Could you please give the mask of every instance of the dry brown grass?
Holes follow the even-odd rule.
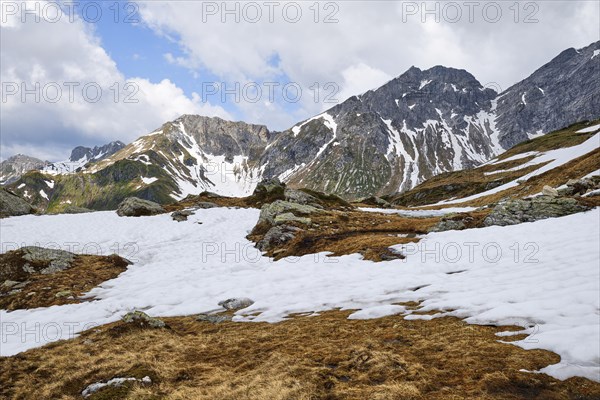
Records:
[[[533,155],[511,161],[501,162],[505,158],[532,151],[541,152],[579,145],[596,134],[594,132],[576,133],[583,128],[597,124],[600,120],[595,121],[579,123],[569,127],[517,145],[499,156],[500,162],[479,167],[474,169],[451,172],[438,175],[431,178],[409,191],[393,196],[387,199],[400,206],[423,206],[454,198],[458,199],[481,193],[505,183],[516,180],[546,164],[542,163],[515,171],[503,172],[488,175],[484,173],[507,170],[524,164],[534,159]],[[570,179],[578,179],[600,168],[600,149],[597,149],[562,166],[532,178],[516,187],[470,201],[448,205],[448,207],[463,206],[482,206],[493,203],[505,198],[521,198],[540,192],[545,184],[554,187],[564,184]]]
[[[440,221],[441,217],[429,217],[423,218],[409,217],[396,214],[388,214],[372,212],[364,212],[359,210],[343,211],[330,210],[325,212],[310,215],[313,225],[309,228],[300,224],[295,224],[303,230],[296,233],[294,239],[266,253],[276,259],[291,256],[300,256],[322,252],[332,252],[331,256],[336,256],[359,253],[366,259],[374,261],[381,261],[394,256],[389,247],[395,245],[420,241],[415,235],[426,234],[430,228]],[[478,227],[490,210],[469,213],[460,214],[461,218],[468,216],[472,217],[471,222],[467,224],[468,228]],[[248,237],[250,241],[259,242],[270,227],[258,225]]]
[[[499,343],[495,334],[503,328],[469,325],[455,318],[440,318],[429,321],[407,321],[398,316],[362,321],[346,319],[349,312],[333,311],[316,317],[297,317],[277,324],[228,322],[216,325],[195,321],[192,317],[164,319],[171,329],[142,329],[119,322],[91,330],[72,340],[59,342],[12,357],[0,359],[0,397],[8,399],[79,399],[81,391],[91,383],[126,376],[151,376],[153,384],[145,386],[137,384],[98,393],[89,399],[208,399],[212,400],[335,399],[428,399],[600,399],[600,384],[581,378],[573,378],[562,382],[545,375],[519,372],[520,369],[535,370],[559,361],[558,355],[542,350],[526,351],[516,346]]]
[[[30,275],[26,278],[30,283],[25,286],[21,292],[7,295],[8,289],[0,287],[0,293],[5,295],[0,298],[0,309],[11,310],[44,307],[81,302],[77,298],[103,282],[117,277],[122,272],[126,270],[128,263],[120,257],[115,255],[107,256],[79,255],[74,259],[72,268],[49,275],[37,274]],[[55,297],[58,292],[70,291],[73,297],[69,296]]]
[[[397,200],[406,205],[423,205],[429,203],[434,203],[454,197],[460,198],[483,192],[485,185],[495,180],[502,183],[513,181],[530,172],[539,168],[545,164],[540,164],[517,171],[487,175],[482,173],[502,169],[497,166],[485,166],[480,168],[441,175],[431,179],[411,191],[398,196]],[[479,207],[494,203],[506,198],[521,198],[541,192],[545,185],[556,187],[566,183],[569,179],[578,179],[590,173],[600,169],[600,148],[573,160],[562,166],[533,177],[517,186],[506,190],[472,200],[446,205],[448,207],[474,206]],[[449,193],[444,188],[449,185],[456,185],[460,188]],[[413,198],[420,192],[429,194],[416,202]],[[441,209],[444,205],[435,207]],[[519,162],[527,159],[515,160]],[[512,165],[515,162],[508,162]]]

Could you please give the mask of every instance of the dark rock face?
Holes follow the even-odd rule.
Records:
[[[483,226],[490,226],[497,225],[502,226],[513,225],[525,222],[531,222],[544,219],[564,216],[589,210],[591,208],[578,203],[576,199],[547,196],[539,196],[534,198],[521,200],[521,199],[507,201],[496,206],[491,213],[484,219]]]
[[[30,214],[34,213],[35,209],[31,205],[21,198],[3,188],[0,188],[0,218],[12,216],[16,216]]]
[[[97,160],[87,167],[102,188],[113,182],[127,182],[144,177],[157,177],[157,182],[139,186],[134,192],[113,194],[107,200],[101,190],[86,206],[100,209],[114,206],[129,195],[163,203],[210,190],[223,195],[241,197],[250,195],[261,179],[282,181],[268,190],[259,184],[257,191],[265,197],[263,203],[301,194],[288,189],[304,188],[353,200],[391,195],[411,189],[428,178],[445,172],[474,167],[535,134],[549,132],[583,120],[600,118],[600,99],[597,80],[600,75],[600,41],[585,48],[566,50],[527,78],[498,95],[493,89],[484,87],[468,71],[438,66],[423,71],[414,67],[379,88],[348,99],[323,113],[281,132],[270,132],[265,126],[192,115],[183,115],[124,148],[120,141],[93,148],[77,147],[71,155],[71,160]],[[489,184],[489,189],[503,183],[498,181]]]
[[[147,216],[159,214],[166,212],[159,204],[151,201],[140,199],[135,197],[131,197],[124,200],[119,206],[116,213],[120,216],[127,216],[132,217]]]
[[[25,172],[33,170],[42,170],[48,163],[47,161],[43,161],[39,159],[21,154],[17,154],[0,163],[0,184],[7,185],[19,179]]]
[[[261,165],[265,165],[265,177],[278,176],[292,186],[304,186],[314,190],[337,194],[347,199],[363,198],[375,194],[389,194],[408,189],[434,174],[478,164],[494,154],[493,131],[492,101],[496,95],[495,90],[485,88],[467,71],[437,66],[425,71],[413,67],[404,74],[376,90],[349,99],[321,115],[279,134],[262,157]]]
[[[527,78],[509,88],[498,96],[497,105],[497,126],[500,132],[500,141],[505,150],[529,138],[528,134],[545,133],[565,127],[575,122],[594,119],[600,117],[600,95],[599,90],[600,68],[600,40],[582,49],[567,49]]]
[[[214,118],[191,115],[183,115],[172,123],[167,124],[163,127],[163,131],[175,128],[192,136],[196,142],[205,153],[216,155],[225,155],[226,160],[232,161],[235,156],[246,156],[251,160],[257,160],[264,149],[270,134],[268,129],[262,125],[255,125],[242,122],[233,122],[214,117]]]
[[[80,146],[74,148],[71,153],[69,160],[74,162],[85,158],[89,161],[98,161],[103,159],[115,153],[126,146],[124,143],[119,141],[114,141],[102,146],[96,146],[92,148],[88,147]]]

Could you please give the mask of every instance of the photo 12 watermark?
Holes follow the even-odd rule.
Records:
[[[528,24],[539,23],[538,17],[540,8],[538,2],[527,1],[527,2],[518,1],[508,2],[503,1],[499,2],[493,1],[465,1],[461,2],[449,1],[401,1],[401,18],[403,23],[414,21],[425,23],[432,22],[439,23],[443,22],[448,23],[457,23],[462,22],[473,23],[482,22],[495,24],[504,20],[516,23],[523,23]]]
[[[335,24],[339,22],[340,2],[330,1],[197,1],[198,8],[195,16],[199,23],[207,24],[216,23],[244,23],[248,24],[267,23],[271,24],[278,23],[296,24],[304,21],[320,24]],[[140,6],[137,2],[117,1],[1,1],[2,23],[6,23],[11,19],[16,19],[22,23],[41,22],[57,23],[63,21],[73,22],[80,19],[87,23],[94,24],[104,20],[119,23],[137,24],[141,23]]]

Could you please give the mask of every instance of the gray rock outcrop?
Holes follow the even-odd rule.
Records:
[[[129,197],[122,202],[119,206],[116,213],[120,216],[136,217],[143,216],[148,216],[153,215],[160,214],[165,212],[164,208],[159,204],[148,200],[145,200],[134,197]]]
[[[509,200],[503,203],[496,205],[492,211],[484,220],[483,225],[488,226],[498,225],[501,226],[513,225],[525,222],[531,222],[544,219],[564,216],[589,210],[591,208],[577,202],[577,200],[572,198],[545,196],[540,196],[530,199],[523,199]]]
[[[0,188],[0,218],[12,216],[17,216],[31,214],[35,212],[35,209],[28,203],[24,200],[18,196],[10,192],[3,188]]]

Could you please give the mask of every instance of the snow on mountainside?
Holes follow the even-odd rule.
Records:
[[[559,187],[571,180],[576,180],[586,176],[597,175],[600,168],[600,120],[578,123],[564,129],[523,142],[480,166],[469,170],[451,172],[435,176],[407,192],[385,197],[390,203],[403,206],[440,205],[480,206],[511,197],[520,198],[536,196],[542,192],[544,186]]]
[[[244,196],[252,193],[261,176],[261,169],[257,166],[256,161],[266,145],[269,133],[265,126],[248,124],[241,122],[231,122],[216,118],[185,115],[146,135],[141,137],[118,152],[91,167],[87,172],[92,173],[98,172],[120,160],[129,160],[141,163],[158,165],[165,173],[165,178],[173,181],[176,188],[170,195],[175,199],[181,199],[190,194],[198,194],[204,191],[210,191],[229,196]]]
[[[50,163],[33,157],[20,154],[18,154],[0,162],[0,185],[9,184],[18,180],[22,174],[32,170],[40,170]]]
[[[64,174],[73,173],[85,168],[87,163],[99,161],[113,154],[123,148],[125,144],[119,141],[114,141],[102,146],[96,146],[93,148],[79,146],[73,149],[68,160],[49,164],[43,168],[43,173],[54,174]]]
[[[228,196],[242,196],[250,194],[260,179],[278,177],[292,187],[301,187],[338,195],[348,200],[356,200],[371,196],[387,196],[408,191],[430,178],[447,172],[477,167],[515,144],[571,124],[600,117],[597,77],[600,58],[592,56],[600,46],[600,41],[580,50],[567,50],[530,76],[499,95],[493,89],[484,87],[467,71],[439,66],[424,71],[414,67],[380,87],[349,99],[282,132],[270,132],[265,126],[192,115],[185,115],[140,138],[104,159],[90,159],[90,155],[45,169],[46,173],[63,173],[87,165],[82,175],[88,175],[94,193],[86,194],[86,202],[98,207],[101,198],[109,203],[99,206],[104,210],[126,194],[167,203],[205,190]],[[68,198],[53,198],[57,201],[73,200],[75,182]],[[113,185],[115,193],[106,192],[106,185]],[[103,195],[97,195],[99,187],[103,188]]]
[[[484,87],[467,71],[437,66],[425,71],[414,67],[378,89],[351,98],[322,114],[279,134],[263,155],[261,164],[265,166],[265,176],[279,176],[292,185],[338,194],[351,200],[375,194],[390,194],[410,189],[427,178],[445,171],[467,168],[480,164],[499,152],[498,134],[494,124],[494,105],[495,91]]]

